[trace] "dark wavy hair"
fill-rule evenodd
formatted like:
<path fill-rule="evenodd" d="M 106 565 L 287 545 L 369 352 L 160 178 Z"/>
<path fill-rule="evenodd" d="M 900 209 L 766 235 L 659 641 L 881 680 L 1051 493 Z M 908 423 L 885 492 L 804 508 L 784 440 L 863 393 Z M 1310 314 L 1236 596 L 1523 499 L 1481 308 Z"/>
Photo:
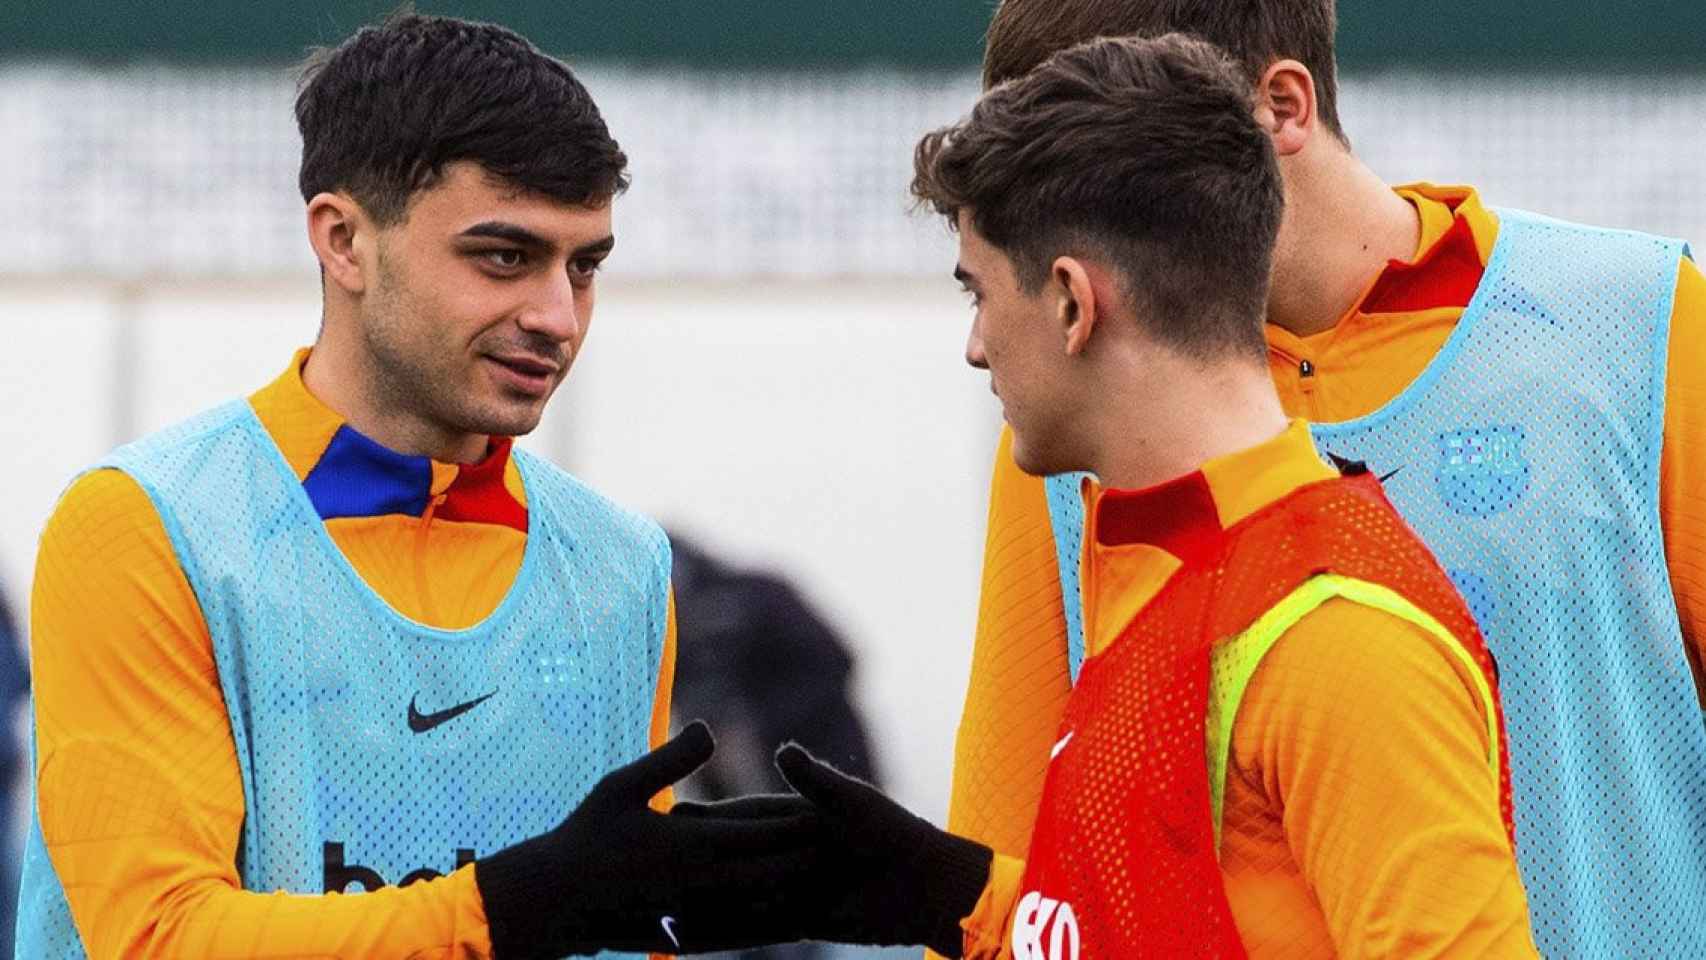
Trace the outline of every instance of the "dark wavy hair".
<path fill-rule="evenodd" d="M 956 224 L 963 210 L 978 234 L 1010 257 L 1022 288 L 1033 294 L 1043 286 L 1056 256 L 1093 257 L 1118 269 L 1131 304 L 1155 335 L 1195 357 L 1233 351 L 1264 352 L 1262 332 L 1273 247 L 1283 210 L 1283 192 L 1271 140 L 1252 116 L 1252 87 L 1229 56 L 1207 42 L 1177 34 L 1151 38 L 1100 39 L 1066 49 L 1023 76 L 988 91 L 965 120 L 926 135 L 916 149 L 913 195 Z"/>
<path fill-rule="evenodd" d="M 601 206 L 627 187 L 626 159 L 588 92 L 565 64 L 544 54 L 519 35 L 501 26 L 404 12 L 363 29 L 335 48 L 314 51 L 302 71 L 294 110 L 304 146 L 298 183 L 305 201 L 322 192 L 347 190 L 381 226 L 401 221 L 414 194 L 435 184 L 448 164 L 468 160 L 515 187 L 576 205 Z"/>

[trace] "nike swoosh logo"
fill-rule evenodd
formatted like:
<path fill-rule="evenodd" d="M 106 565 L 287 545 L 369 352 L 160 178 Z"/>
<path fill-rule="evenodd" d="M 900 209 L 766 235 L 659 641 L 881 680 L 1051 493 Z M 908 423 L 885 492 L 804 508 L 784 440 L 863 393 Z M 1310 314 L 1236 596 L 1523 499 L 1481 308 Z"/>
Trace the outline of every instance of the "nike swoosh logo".
<path fill-rule="evenodd" d="M 426 714 L 420 713 L 416 705 L 416 697 L 412 697 L 408 709 L 408 725 L 410 730 L 417 734 L 425 733 L 470 711 L 496 695 L 498 691 L 494 690 L 492 693 L 442 711 Z"/>
<path fill-rule="evenodd" d="M 1364 465 L 1358 461 L 1349 459 L 1329 451 L 1325 453 L 1332 466 L 1342 474 L 1347 473 Z"/>
<path fill-rule="evenodd" d="M 1050 757 L 1051 761 L 1059 756 L 1073 738 L 1074 733 L 1069 732 L 1055 744 L 1051 750 Z"/>
<path fill-rule="evenodd" d="M 661 924 L 664 931 L 669 938 L 674 947 L 679 951 L 681 948 L 681 944 L 676 935 L 673 928 L 675 921 L 673 917 L 665 916 L 661 920 Z"/>

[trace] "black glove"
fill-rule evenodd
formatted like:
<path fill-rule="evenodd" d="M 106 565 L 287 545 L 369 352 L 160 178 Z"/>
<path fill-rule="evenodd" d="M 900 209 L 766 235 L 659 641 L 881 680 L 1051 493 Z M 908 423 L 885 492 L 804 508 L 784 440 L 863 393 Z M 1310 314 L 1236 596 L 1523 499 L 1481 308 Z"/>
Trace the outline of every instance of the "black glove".
<path fill-rule="evenodd" d="M 789 784 L 826 818 L 829 836 L 820 877 L 815 881 L 818 900 L 807 931 L 808 938 L 866 945 L 925 945 L 945 957 L 960 957 L 964 948 L 960 922 L 972 912 L 988 882 L 994 853 L 990 848 L 939 829 L 903 808 L 874 788 L 818 760 L 795 743 L 780 749 L 776 763 Z M 782 810 L 755 806 L 753 812 Z"/>
<path fill-rule="evenodd" d="M 805 938 L 804 919 L 783 908 L 820 875 L 822 818 L 798 798 L 760 808 L 751 804 L 724 813 L 702 806 L 688 815 L 660 814 L 647 807 L 653 796 L 706 763 L 715 749 L 708 728 L 697 721 L 654 752 L 605 776 L 558 828 L 476 861 L 476 872 L 496 960 L 531 960 L 610 950 L 665 953 L 709 952 Z"/>

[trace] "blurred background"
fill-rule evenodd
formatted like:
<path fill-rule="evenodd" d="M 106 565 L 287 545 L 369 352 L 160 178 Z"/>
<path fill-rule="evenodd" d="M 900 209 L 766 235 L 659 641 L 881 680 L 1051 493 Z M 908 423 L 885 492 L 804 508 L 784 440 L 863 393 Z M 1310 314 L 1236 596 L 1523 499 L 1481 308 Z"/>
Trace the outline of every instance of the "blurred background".
<path fill-rule="evenodd" d="M 907 213 L 911 145 L 924 130 L 953 120 L 971 105 L 990 0 L 862 1 L 418 2 L 421 11 L 503 21 L 576 66 L 632 160 L 633 190 L 616 204 L 618 241 L 587 350 L 531 445 L 622 502 L 654 515 L 735 573 L 778 582 L 830 640 L 822 667 L 864 725 L 874 769 L 901 801 L 941 819 L 974 625 L 988 466 L 999 421 L 985 378 L 960 362 L 969 313 L 952 280 L 953 241 L 937 219 Z M 116 445 L 269 381 L 317 328 L 318 290 L 295 181 L 300 146 L 291 116 L 294 65 L 311 45 L 336 43 L 395 4 L 357 0 L 262 4 L 176 0 L 6 0 L 0 17 L 0 333 L 0 457 L 5 458 L 0 577 L 26 644 L 29 577 L 40 527 L 72 473 Z M 1706 241 L 1706 5 L 1678 0 L 1637 3 L 1358 0 L 1341 6 L 1342 115 L 1357 150 L 1388 180 L 1473 184 L 1490 203 Z M 807 697 L 803 671 L 770 695 Z"/>

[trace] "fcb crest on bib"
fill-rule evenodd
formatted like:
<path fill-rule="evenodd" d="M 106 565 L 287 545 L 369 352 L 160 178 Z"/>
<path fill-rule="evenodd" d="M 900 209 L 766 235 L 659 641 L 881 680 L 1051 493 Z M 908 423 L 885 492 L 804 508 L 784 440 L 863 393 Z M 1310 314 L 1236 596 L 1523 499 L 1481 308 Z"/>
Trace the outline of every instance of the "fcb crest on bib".
<path fill-rule="evenodd" d="M 1443 433 L 1437 437 L 1436 489 L 1442 501 L 1456 514 L 1476 519 L 1484 519 L 1510 511 L 1529 491 L 1531 469 L 1524 452 L 1526 433 L 1520 425 L 1466 428 Z"/>

